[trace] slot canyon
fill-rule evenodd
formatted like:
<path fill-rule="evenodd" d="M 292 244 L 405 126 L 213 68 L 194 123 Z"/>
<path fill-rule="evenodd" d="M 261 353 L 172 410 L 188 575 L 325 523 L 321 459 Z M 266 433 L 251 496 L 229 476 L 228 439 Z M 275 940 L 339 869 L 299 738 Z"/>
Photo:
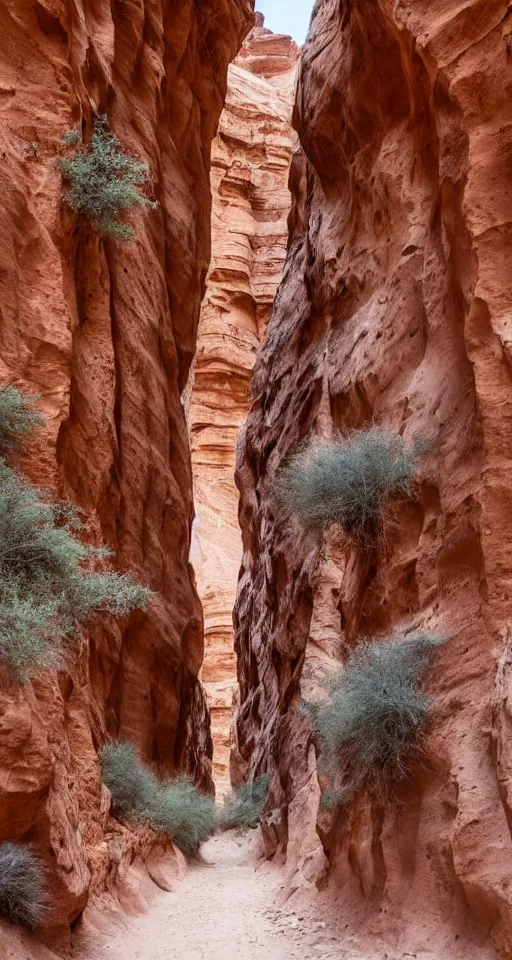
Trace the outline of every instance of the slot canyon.
<path fill-rule="evenodd" d="M 287 219 L 291 205 L 288 180 L 292 149 L 291 118 L 298 47 L 289 37 L 275 36 L 258 20 L 229 71 L 226 103 L 211 156 L 212 210 L 212 259 L 199 321 L 196 354 L 189 386 L 189 423 L 194 482 L 195 519 L 191 554 L 204 614 L 205 652 L 202 674 L 210 705 L 217 789 L 229 792 L 230 727 L 233 698 L 236 688 L 236 663 L 233 645 L 232 613 L 242 549 L 238 515 L 238 494 L 234 480 L 236 435 L 247 414 L 249 377 L 270 317 L 285 258 L 287 238 Z"/>
<path fill-rule="evenodd" d="M 512 275 L 512 6 L 505 0 L 315 0 L 304 45 L 292 39 L 300 9 L 280 0 L 241 0 L 3 0 L 0 9 L 0 224 L 0 960 L 313 960 L 512 960 L 512 528 Z M 410 471 L 379 502 L 378 521 L 357 541 L 355 520 L 341 520 L 341 496 L 323 475 L 318 516 L 336 516 L 308 529 L 294 483 L 324 460 L 388 438 Z M 373 789 L 390 756 L 379 755 L 367 780 L 368 743 L 338 739 L 350 708 L 368 724 L 360 696 L 372 662 L 378 667 L 371 697 L 387 704 L 377 736 L 418 738 L 391 791 Z M 436 647 L 418 681 L 385 667 L 386 658 L 428 641 Z M 286 34 L 270 29 L 281 6 L 289 20 Z M 358 481 L 348 492 L 358 503 L 366 484 Z M 413 706 L 391 704 L 390 689 Z"/>

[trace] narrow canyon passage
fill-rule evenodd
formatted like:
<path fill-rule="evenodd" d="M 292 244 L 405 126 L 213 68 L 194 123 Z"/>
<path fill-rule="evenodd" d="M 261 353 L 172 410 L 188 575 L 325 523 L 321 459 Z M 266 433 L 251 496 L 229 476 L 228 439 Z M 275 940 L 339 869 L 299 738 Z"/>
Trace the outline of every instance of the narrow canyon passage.
<path fill-rule="evenodd" d="M 0 960 L 512 960 L 512 79 L 512 0 L 99 0 L 4 0 L 0 4 L 1 241 L 0 246 Z"/>
<path fill-rule="evenodd" d="M 205 652 L 201 675 L 208 697 L 213 745 L 213 775 L 219 797 L 230 791 L 231 714 L 236 687 L 236 663 L 233 641 L 232 614 L 242 554 L 242 541 L 238 518 L 238 493 L 234 480 L 237 434 L 245 419 L 249 404 L 249 379 L 270 317 L 285 260 L 288 233 L 287 218 L 291 205 L 288 177 L 292 153 L 291 113 L 299 49 L 291 37 L 272 34 L 260 15 L 229 70 L 226 100 L 217 135 L 212 146 L 212 257 L 199 322 L 196 357 L 185 397 L 193 471 L 195 517 L 190 556 L 204 613 Z"/>
<path fill-rule="evenodd" d="M 114 934 L 110 931 L 77 955 L 85 960 L 168 960 L 171 956 L 180 960 L 298 960 L 335 960 L 363 960 L 363 956 L 349 947 L 344 948 L 329 925 L 301 910 L 278 909 L 275 904 L 282 878 L 281 868 L 265 862 L 258 862 L 254 849 L 254 834 L 241 836 L 230 833 L 212 839 L 203 847 L 203 862 L 193 865 L 174 893 L 158 893 L 146 915 L 125 919 Z M 365 960 L 375 960 L 365 953 Z"/>

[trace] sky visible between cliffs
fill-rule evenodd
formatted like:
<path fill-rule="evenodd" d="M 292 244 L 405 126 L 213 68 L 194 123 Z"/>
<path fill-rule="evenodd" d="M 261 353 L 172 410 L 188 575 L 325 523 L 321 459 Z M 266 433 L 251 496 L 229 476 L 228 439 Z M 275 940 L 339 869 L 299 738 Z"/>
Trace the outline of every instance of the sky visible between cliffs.
<path fill-rule="evenodd" d="M 314 0 L 257 0 L 255 9 L 265 14 L 265 25 L 275 33 L 290 34 L 300 45 L 304 42 L 309 25 Z"/>

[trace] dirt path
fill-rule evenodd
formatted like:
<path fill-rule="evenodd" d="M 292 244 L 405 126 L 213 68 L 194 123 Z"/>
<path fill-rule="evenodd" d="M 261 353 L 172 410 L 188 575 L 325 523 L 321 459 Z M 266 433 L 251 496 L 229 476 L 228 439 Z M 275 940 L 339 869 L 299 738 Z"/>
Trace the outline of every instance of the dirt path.
<path fill-rule="evenodd" d="M 341 960 L 355 957 L 345 951 L 323 923 L 277 910 L 274 903 L 281 879 L 280 869 L 265 864 L 258 869 L 250 852 L 251 838 L 240 838 L 229 834 L 212 839 L 203 848 L 205 863 L 192 866 L 186 878 L 175 893 L 159 893 L 152 902 L 149 912 L 141 917 L 129 918 L 113 933 L 95 945 L 94 958 L 101 960 L 229 960 Z"/>

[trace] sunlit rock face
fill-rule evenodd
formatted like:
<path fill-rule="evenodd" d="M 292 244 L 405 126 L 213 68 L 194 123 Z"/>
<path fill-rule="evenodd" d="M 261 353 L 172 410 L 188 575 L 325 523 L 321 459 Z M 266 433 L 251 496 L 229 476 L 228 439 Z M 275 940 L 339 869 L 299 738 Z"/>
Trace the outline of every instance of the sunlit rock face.
<path fill-rule="evenodd" d="M 0 840 L 29 840 L 49 867 L 56 903 L 49 940 L 57 947 L 65 942 L 92 889 L 101 890 L 145 845 L 128 831 L 114 841 L 95 751 L 108 735 L 133 740 L 146 760 L 165 773 L 187 769 L 205 789 L 212 789 L 209 719 L 199 675 L 203 653 L 202 611 L 188 557 L 192 516 L 192 475 L 185 417 L 180 397 L 194 353 L 199 312 L 210 255 L 210 148 L 225 97 L 227 69 L 252 21 L 251 0 L 160 0 L 113 3 L 108 0 L 7 0 L 0 5 L 0 122 L 2 202 L 0 206 L 0 381 L 37 395 L 48 424 L 28 445 L 23 467 L 32 480 L 83 510 L 86 537 L 113 550 L 118 568 L 131 571 L 157 594 L 147 613 L 136 613 L 119 622 L 99 618 L 71 651 L 66 671 L 39 676 L 25 686 L 2 689 L 0 700 Z M 60 139 L 72 129 L 88 140 L 94 115 L 105 113 L 125 150 L 148 162 L 151 173 L 150 196 L 159 202 L 157 209 L 138 208 L 130 218 L 137 237 L 128 243 L 102 239 L 63 203 L 59 159 L 72 151 Z M 1 956 L 12 946 L 0 927 Z"/>
<path fill-rule="evenodd" d="M 241 703 L 237 714 L 234 765 L 242 772 L 273 771 L 265 837 L 268 851 L 285 850 L 294 887 L 326 881 L 347 930 L 367 939 L 368 954 L 376 955 L 457 958 L 512 957 L 512 891 L 510 703 L 512 396 L 510 370 L 512 222 L 511 23 L 508 1 L 404 0 L 327 0 L 316 4 L 311 32 L 300 61 L 294 121 L 303 148 L 292 164 L 293 203 L 288 255 L 273 314 L 251 383 L 251 406 L 237 456 L 244 551 L 234 618 Z M 319 807 L 319 778 L 311 725 L 299 702 L 318 693 L 319 676 L 364 635 L 375 639 L 398 626 L 419 626 L 449 635 L 424 681 L 434 707 L 425 763 L 402 791 L 399 804 L 383 810 L 360 796 L 336 814 Z M 375 421 L 411 438 L 428 437 L 432 443 L 420 466 L 413 498 L 401 502 L 388 547 L 370 558 L 325 540 L 321 549 L 301 537 L 299 527 L 277 521 L 272 494 L 272 477 L 298 439 L 366 426 Z"/>
<path fill-rule="evenodd" d="M 248 380 L 271 312 L 285 257 L 287 237 L 287 218 L 292 200 L 287 186 L 292 147 L 291 114 L 298 48 L 290 38 L 274 34 L 263 27 L 261 15 L 229 71 L 227 99 L 212 152 L 212 259 L 200 320 L 189 419 L 190 423 L 196 515 L 191 556 L 205 617 L 205 660 L 202 674 L 211 708 L 215 779 L 222 794 L 229 785 L 230 722 L 236 674 L 232 626 L 232 611 L 242 547 L 237 517 L 238 495 L 233 479 L 237 431 L 246 414 Z"/>

